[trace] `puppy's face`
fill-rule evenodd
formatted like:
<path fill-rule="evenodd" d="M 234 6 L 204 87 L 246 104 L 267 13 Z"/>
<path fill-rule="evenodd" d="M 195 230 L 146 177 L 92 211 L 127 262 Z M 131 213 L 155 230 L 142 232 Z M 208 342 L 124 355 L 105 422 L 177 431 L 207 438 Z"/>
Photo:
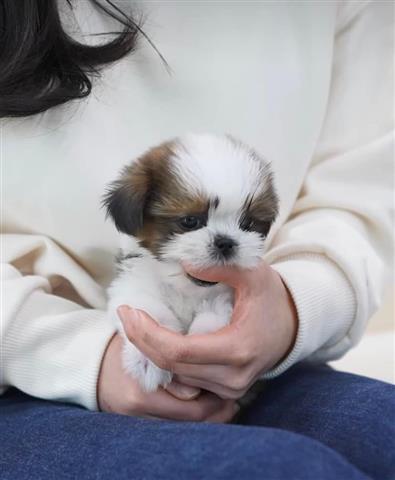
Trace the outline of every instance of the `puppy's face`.
<path fill-rule="evenodd" d="M 192 135 L 155 147 L 124 169 L 119 179 L 112 184 L 104 199 L 104 203 L 118 230 L 138 238 L 142 246 L 149 249 L 159 260 L 177 262 L 185 261 L 198 267 L 205 267 L 222 264 L 235 265 L 248 268 L 256 265 L 263 253 L 264 241 L 277 214 L 278 202 L 268 164 L 249 148 L 230 137 L 219 137 L 207 135 Z"/>

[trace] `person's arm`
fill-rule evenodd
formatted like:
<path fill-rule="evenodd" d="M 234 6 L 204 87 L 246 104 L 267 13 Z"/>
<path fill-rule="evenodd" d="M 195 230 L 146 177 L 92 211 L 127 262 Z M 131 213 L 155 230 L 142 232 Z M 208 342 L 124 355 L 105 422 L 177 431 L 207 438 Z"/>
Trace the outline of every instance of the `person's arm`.
<path fill-rule="evenodd" d="M 324 125 L 308 172 L 290 218 L 277 234 L 267 259 L 281 276 L 291 293 L 297 308 L 299 323 L 298 334 L 293 350 L 281 364 L 267 373 L 266 377 L 278 375 L 293 364 L 304 359 L 315 361 L 326 361 L 338 358 L 359 341 L 368 320 L 380 304 L 385 280 L 385 270 L 391 258 L 393 198 L 393 146 L 394 130 L 392 114 L 393 82 L 393 5 L 389 2 L 342 2 L 339 7 L 330 93 Z"/>
<path fill-rule="evenodd" d="M 109 341 L 116 331 L 106 317 L 103 291 L 83 268 L 79 265 L 52 240 L 44 236 L 16 234 L 6 234 L 1 236 L 2 257 L 1 276 L 2 295 L 0 385 L 4 388 L 13 385 L 28 394 L 42 398 L 76 403 L 91 409 L 97 409 L 96 390 L 97 379 L 102 357 Z M 74 296 L 75 302 L 62 297 L 62 289 L 68 297 Z"/>

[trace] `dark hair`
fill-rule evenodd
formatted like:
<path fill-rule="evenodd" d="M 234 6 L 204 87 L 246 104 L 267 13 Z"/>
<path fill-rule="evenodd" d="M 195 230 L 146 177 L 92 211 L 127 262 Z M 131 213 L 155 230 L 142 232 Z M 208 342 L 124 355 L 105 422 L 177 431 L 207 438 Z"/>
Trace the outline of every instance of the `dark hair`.
<path fill-rule="evenodd" d="M 91 0 L 92 4 L 117 21 L 122 27 L 121 32 L 111 32 L 116 37 L 106 43 L 94 46 L 79 43 L 68 35 L 62 27 L 58 9 L 57 0 L 0 0 L 0 117 L 22 117 L 36 114 L 74 99 L 80 99 L 89 95 L 92 89 L 91 77 L 99 74 L 100 67 L 120 59 L 135 49 L 138 36 L 142 35 L 157 52 L 167 67 L 166 62 L 155 46 L 141 28 L 142 19 L 135 21 L 110 0 Z M 72 8 L 72 0 L 67 0 L 68 7 Z"/>

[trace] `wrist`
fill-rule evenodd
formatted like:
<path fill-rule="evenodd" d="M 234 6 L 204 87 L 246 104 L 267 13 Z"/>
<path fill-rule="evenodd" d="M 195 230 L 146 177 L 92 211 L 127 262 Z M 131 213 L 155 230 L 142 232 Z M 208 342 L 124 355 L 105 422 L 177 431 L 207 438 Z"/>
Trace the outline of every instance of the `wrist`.
<path fill-rule="evenodd" d="M 122 365 L 122 360 L 123 338 L 117 333 L 111 338 L 103 357 L 97 384 L 97 400 L 99 410 L 110 413 L 127 414 L 137 414 L 140 406 L 140 398 L 142 393 L 137 383 L 129 375 L 124 372 Z"/>
<path fill-rule="evenodd" d="M 297 310 L 298 322 L 296 339 L 292 348 L 282 362 L 265 374 L 263 378 L 273 378 L 279 375 L 296 363 L 313 356 L 321 361 L 330 359 L 328 352 L 341 339 L 346 335 L 355 313 L 355 302 L 353 290 L 348 280 L 340 268 L 330 259 L 320 254 L 307 253 L 305 254 L 295 254 L 277 261 L 272 267 L 280 276 L 290 292 Z"/>
<path fill-rule="evenodd" d="M 280 363 L 287 357 L 294 347 L 296 341 L 299 323 L 298 315 L 296 305 L 290 291 L 280 275 L 279 275 L 281 282 L 283 286 L 286 298 L 285 304 L 286 308 L 285 307 L 286 312 L 285 315 L 286 319 L 288 335 L 288 343 L 287 341 L 288 347 L 283 356 L 278 363 Z"/>
<path fill-rule="evenodd" d="M 106 384 L 106 376 L 108 368 L 108 364 L 112 363 L 112 359 L 116 353 L 118 349 L 119 336 L 116 332 L 110 339 L 105 349 L 100 366 L 99 371 L 97 382 L 96 395 L 98 410 L 101 411 L 106 411 L 108 407 L 105 397 L 104 393 L 106 389 L 105 382 Z"/>
<path fill-rule="evenodd" d="M 294 300 L 290 291 L 280 275 L 274 270 L 272 270 L 276 277 L 279 293 L 277 296 L 278 302 L 278 307 L 277 317 L 279 326 L 278 331 L 278 342 L 279 348 L 270 369 L 273 369 L 283 362 L 288 356 L 293 349 L 297 338 L 298 328 L 299 323 L 297 310 Z"/>

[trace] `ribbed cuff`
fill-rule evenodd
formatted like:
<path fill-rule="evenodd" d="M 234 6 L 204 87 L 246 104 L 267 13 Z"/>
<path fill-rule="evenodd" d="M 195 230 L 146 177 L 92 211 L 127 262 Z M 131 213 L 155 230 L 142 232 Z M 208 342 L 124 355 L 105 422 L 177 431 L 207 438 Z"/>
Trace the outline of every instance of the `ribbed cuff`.
<path fill-rule="evenodd" d="M 115 327 L 109 320 L 105 311 L 82 308 L 64 299 L 42 292 L 36 291 L 30 296 L 11 323 L 6 333 L 4 341 L 5 381 L 6 385 L 12 385 L 33 396 L 46 399 L 78 404 L 92 410 L 97 410 L 97 381 L 102 359 L 108 344 L 115 332 Z"/>
<path fill-rule="evenodd" d="M 291 255 L 282 258 L 275 263 L 271 265 L 280 275 L 292 295 L 297 311 L 299 323 L 296 341 L 292 350 L 286 358 L 278 365 L 264 374 L 263 378 L 267 379 L 276 377 L 298 362 L 306 359 L 311 355 L 331 347 L 342 339 L 347 333 L 353 321 L 356 309 L 355 296 L 351 285 L 341 269 L 333 262 L 323 255 L 306 253 Z"/>

